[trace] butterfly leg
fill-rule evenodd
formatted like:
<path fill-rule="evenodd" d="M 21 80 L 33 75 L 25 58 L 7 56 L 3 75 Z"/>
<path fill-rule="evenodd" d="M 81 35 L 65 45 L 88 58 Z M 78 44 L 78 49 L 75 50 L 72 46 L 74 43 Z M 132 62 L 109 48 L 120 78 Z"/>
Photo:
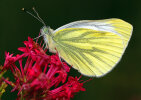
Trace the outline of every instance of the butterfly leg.
<path fill-rule="evenodd" d="M 61 58 L 59 53 L 58 52 L 56 48 L 55 47 L 56 53 L 58 56 L 63 67 L 63 68 L 65 71 L 66 73 L 66 69 Z"/>

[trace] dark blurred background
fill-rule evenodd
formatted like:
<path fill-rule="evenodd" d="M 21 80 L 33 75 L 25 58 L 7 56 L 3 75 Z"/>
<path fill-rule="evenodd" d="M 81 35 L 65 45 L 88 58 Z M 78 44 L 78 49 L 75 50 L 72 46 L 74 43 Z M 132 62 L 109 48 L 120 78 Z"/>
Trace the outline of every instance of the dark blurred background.
<path fill-rule="evenodd" d="M 132 37 L 128 47 L 122 59 L 118 65 L 110 73 L 105 76 L 101 78 L 93 78 L 93 80 L 86 83 L 85 84 L 86 91 L 78 93 L 74 96 L 73 100 L 141 100 L 141 68 L 140 64 L 141 56 L 141 44 L 140 46 L 141 40 L 141 0 L 0 0 L 0 64 L 3 64 L 4 60 L 4 52 L 7 51 L 15 54 L 19 53 L 17 48 L 23 46 L 23 41 L 27 40 L 28 35 L 33 38 L 37 37 L 40 29 L 43 25 L 34 18 L 23 12 L 20 8 L 26 8 L 30 11 L 33 11 L 30 9 L 34 6 L 47 25 L 54 29 L 59 27 L 70 22 L 80 20 L 92 20 L 112 18 L 119 18 L 124 20 L 132 24 L 134 28 Z M 6 92 L 4 95 L 2 100 L 15 100 L 16 97 L 15 93 Z M 71 71 L 75 73 L 74 75 L 78 73 L 75 71 Z M 11 87 L 6 89 L 10 91 Z"/>

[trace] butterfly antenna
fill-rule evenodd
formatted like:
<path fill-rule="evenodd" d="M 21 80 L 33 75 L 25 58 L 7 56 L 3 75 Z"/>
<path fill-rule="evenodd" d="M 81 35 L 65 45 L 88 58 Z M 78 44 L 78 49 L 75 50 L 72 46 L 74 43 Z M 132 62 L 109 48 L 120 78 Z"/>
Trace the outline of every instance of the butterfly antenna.
<path fill-rule="evenodd" d="M 38 15 L 37 17 L 30 12 L 28 11 L 24 8 L 22 8 L 22 12 L 23 11 L 27 13 L 36 19 L 44 25 L 46 24 L 39 18 L 38 19 Z"/>
<path fill-rule="evenodd" d="M 40 18 L 40 20 L 43 24 L 45 27 L 46 25 L 43 20 L 39 15 L 39 14 L 34 7 L 32 8 L 33 10 L 36 14 L 38 18 L 39 20 Z"/>

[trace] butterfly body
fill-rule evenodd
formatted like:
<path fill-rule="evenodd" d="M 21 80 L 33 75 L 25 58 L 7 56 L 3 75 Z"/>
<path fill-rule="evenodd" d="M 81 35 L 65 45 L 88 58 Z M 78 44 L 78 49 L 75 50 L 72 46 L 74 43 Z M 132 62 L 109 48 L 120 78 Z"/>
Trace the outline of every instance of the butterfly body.
<path fill-rule="evenodd" d="M 41 29 L 41 34 L 43 35 L 45 43 L 46 43 L 50 51 L 54 53 L 58 52 L 61 58 L 63 59 L 74 68 L 84 75 L 89 76 L 100 77 L 111 71 L 116 65 L 120 60 L 127 46 L 131 36 L 132 32 L 132 25 L 120 19 L 106 19 L 104 20 L 86 20 L 73 22 L 65 25 L 55 30 L 50 29 L 52 28 L 46 27 L 46 26 Z"/>
<path fill-rule="evenodd" d="M 50 27 L 44 26 L 41 30 L 41 35 L 43 35 L 44 41 L 46 44 L 46 46 L 48 46 L 50 52 L 55 53 L 57 52 L 55 48 L 56 48 L 56 46 L 53 40 L 53 31 Z"/>

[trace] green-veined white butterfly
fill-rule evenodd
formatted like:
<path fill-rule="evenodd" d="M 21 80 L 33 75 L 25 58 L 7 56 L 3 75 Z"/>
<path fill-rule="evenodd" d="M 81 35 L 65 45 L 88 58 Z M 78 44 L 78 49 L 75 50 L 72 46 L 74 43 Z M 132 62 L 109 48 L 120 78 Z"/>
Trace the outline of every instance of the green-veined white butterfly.
<path fill-rule="evenodd" d="M 120 19 L 114 18 L 110 19 L 100 20 L 85 20 L 72 22 L 61 27 L 55 30 L 53 30 L 45 25 L 41 30 L 41 35 L 43 35 L 44 39 L 44 41 L 48 47 L 50 52 L 54 53 L 58 52 L 61 58 L 65 60 L 70 66 L 71 64 L 73 68 L 77 70 L 84 75 L 89 76 L 100 77 L 104 75 L 113 69 L 120 60 L 127 46 L 131 36 L 133 28 L 132 25 Z M 38 18 L 33 15 L 36 18 L 44 24 L 44 23 L 40 17 L 39 17 L 37 12 L 35 11 L 37 14 Z"/>
<path fill-rule="evenodd" d="M 43 35 L 45 43 L 48 45 L 50 51 L 56 53 L 56 48 L 61 58 L 62 58 L 70 65 L 81 73 L 88 76 L 94 76 L 99 77 L 104 75 L 113 69 L 120 60 L 127 46 L 131 36 L 132 32 L 132 25 L 120 19 L 106 19 L 104 20 L 85 20 L 73 22 L 65 25 L 55 30 L 52 30 L 51 28 L 44 26 L 41 30 L 41 34 Z"/>

